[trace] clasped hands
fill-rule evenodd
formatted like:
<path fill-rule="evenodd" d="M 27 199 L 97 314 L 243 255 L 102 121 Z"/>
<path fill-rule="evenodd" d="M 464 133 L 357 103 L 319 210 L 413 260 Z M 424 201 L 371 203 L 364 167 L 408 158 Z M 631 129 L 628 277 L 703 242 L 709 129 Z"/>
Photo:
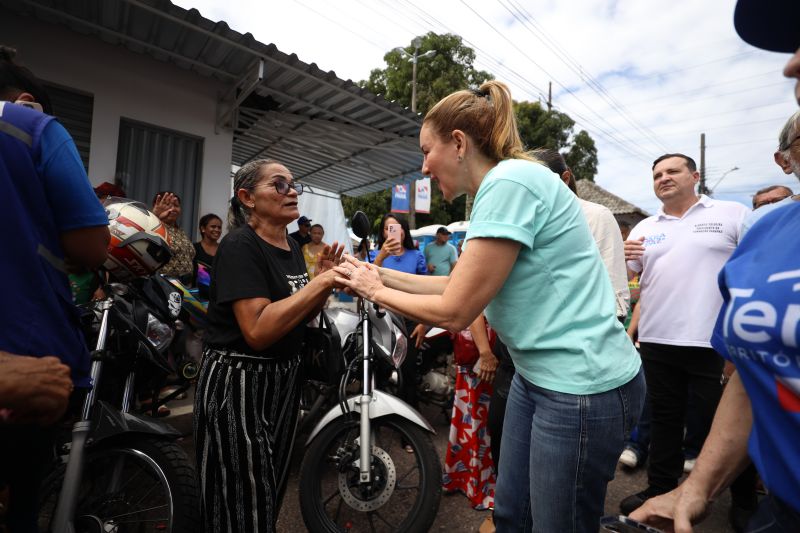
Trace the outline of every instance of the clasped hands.
<path fill-rule="evenodd" d="M 380 277 L 379 269 L 375 265 L 360 261 L 356 258 L 348 254 L 342 255 L 342 263 L 333 268 L 340 276 L 335 278 L 336 283 L 342 286 L 349 292 L 372 301 L 377 291 L 384 287 Z"/>

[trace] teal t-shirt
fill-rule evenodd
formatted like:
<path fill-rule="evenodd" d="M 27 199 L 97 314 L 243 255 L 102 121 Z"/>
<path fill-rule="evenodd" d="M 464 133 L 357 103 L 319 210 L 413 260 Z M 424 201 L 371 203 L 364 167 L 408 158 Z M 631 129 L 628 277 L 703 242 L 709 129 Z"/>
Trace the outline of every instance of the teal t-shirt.
<path fill-rule="evenodd" d="M 448 276 L 451 271 L 451 265 L 457 261 L 457 250 L 453 245 L 447 242 L 440 246 L 435 242 L 431 242 L 425 248 L 424 253 L 428 267 L 432 264 L 435 268 L 432 275 L 443 276 Z"/>
<path fill-rule="evenodd" d="M 550 170 L 539 164 L 522 160 L 504 160 L 486 175 L 476 195 L 465 242 L 477 238 L 501 238 L 521 243 L 519 255 L 506 281 L 486 310 L 486 317 L 508 348 L 518 372 L 531 383 L 546 389 L 569 394 L 593 394 L 609 391 L 626 383 L 636 376 L 641 365 L 639 356 L 617 317 L 614 291 L 576 197 Z"/>

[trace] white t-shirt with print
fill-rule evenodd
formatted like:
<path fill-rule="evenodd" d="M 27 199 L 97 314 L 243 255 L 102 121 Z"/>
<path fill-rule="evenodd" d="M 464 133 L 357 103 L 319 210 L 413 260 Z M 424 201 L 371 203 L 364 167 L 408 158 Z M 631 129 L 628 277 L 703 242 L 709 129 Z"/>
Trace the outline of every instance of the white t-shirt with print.
<path fill-rule="evenodd" d="M 639 341 L 682 346 L 711 347 L 710 339 L 722 301 L 717 280 L 718 274 L 736 247 L 740 237 L 740 227 L 749 210 L 741 203 L 715 200 L 704 195 L 680 218 L 665 214 L 661 208 L 657 214 L 642 221 L 630 232 L 629 240 L 637 240 L 644 235 L 645 253 L 639 260 L 627 262 L 628 268 L 640 273 L 640 306 Z"/>

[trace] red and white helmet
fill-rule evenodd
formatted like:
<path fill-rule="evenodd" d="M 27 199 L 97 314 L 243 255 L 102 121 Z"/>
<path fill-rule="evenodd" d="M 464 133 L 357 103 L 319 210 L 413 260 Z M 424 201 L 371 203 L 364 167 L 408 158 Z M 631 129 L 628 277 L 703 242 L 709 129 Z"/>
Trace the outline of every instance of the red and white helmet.
<path fill-rule="evenodd" d="M 122 281 L 150 275 L 170 260 L 172 254 L 170 249 L 167 229 L 156 215 L 140 202 L 118 197 L 109 197 L 103 202 L 109 221 L 109 229 L 111 237 L 108 247 L 108 254 L 104 267 L 115 280 Z"/>

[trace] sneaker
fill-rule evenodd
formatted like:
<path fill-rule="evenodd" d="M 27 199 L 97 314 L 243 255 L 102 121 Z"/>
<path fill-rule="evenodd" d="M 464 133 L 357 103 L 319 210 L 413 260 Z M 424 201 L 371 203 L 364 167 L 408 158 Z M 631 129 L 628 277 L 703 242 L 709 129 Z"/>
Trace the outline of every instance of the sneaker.
<path fill-rule="evenodd" d="M 628 515 L 640 507 L 649 499 L 655 496 L 662 494 L 662 492 L 649 486 L 648 488 L 640 492 L 627 497 L 620 502 L 620 513 L 626 516 Z"/>
<path fill-rule="evenodd" d="M 692 458 L 690 459 L 686 459 L 684 462 L 683 471 L 688 474 L 692 471 L 696 463 L 696 458 Z"/>
<path fill-rule="evenodd" d="M 639 463 L 639 456 L 633 449 L 627 448 L 623 450 L 618 462 L 627 467 L 633 469 L 637 467 Z"/>

